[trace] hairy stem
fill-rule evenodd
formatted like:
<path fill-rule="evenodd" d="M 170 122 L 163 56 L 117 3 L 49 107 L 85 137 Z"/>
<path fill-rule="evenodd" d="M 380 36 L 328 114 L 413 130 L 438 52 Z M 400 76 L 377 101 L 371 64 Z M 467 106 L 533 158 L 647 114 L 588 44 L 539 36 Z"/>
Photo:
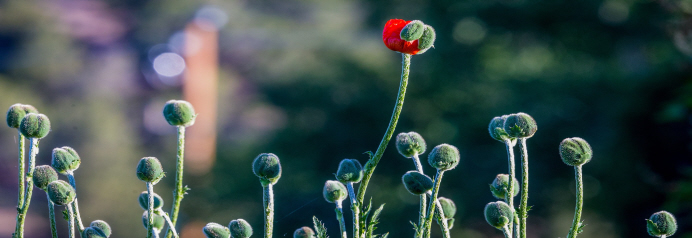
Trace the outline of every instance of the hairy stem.
<path fill-rule="evenodd" d="M 341 234 L 341 238 L 348 238 L 344 219 L 343 215 L 342 202 L 343 201 L 337 201 L 336 204 L 336 208 L 335 210 L 337 219 L 339 223 L 340 227 Z"/>
<path fill-rule="evenodd" d="M 581 224 L 581 217 L 583 201 L 583 193 L 582 170 L 582 166 L 580 165 L 578 166 L 574 166 L 575 171 L 576 189 L 576 202 L 574 218 L 572 226 L 568 234 L 567 238 L 577 238 L 579 228 Z"/>
<path fill-rule="evenodd" d="M 438 192 L 439 192 L 439 188 L 444 171 L 438 170 L 436 176 L 435 175 L 434 185 L 432 193 L 430 200 L 431 201 L 428 208 L 428 212 L 425 223 L 425 238 L 429 238 L 430 236 L 432 221 L 435 211 L 436 206 L 439 202 L 437 198 Z M 443 213 L 439 214 L 443 217 Z"/>
<path fill-rule="evenodd" d="M 149 196 L 148 197 L 148 201 L 147 216 L 148 220 L 147 231 L 147 238 L 152 238 L 154 235 L 154 199 L 153 184 L 150 182 L 146 182 L 147 190 Z"/>
<path fill-rule="evenodd" d="M 527 146 L 526 142 L 527 138 L 521 138 L 520 140 L 522 156 L 522 176 L 521 199 L 519 213 L 520 222 L 521 234 L 520 238 L 526 238 L 526 220 L 528 216 L 527 213 L 528 190 L 529 180 L 529 172 L 528 155 Z"/>
<path fill-rule="evenodd" d="M 15 237 L 19 238 L 23 238 L 24 236 L 23 232 L 24 228 L 24 224 L 27 212 L 30 205 L 33 189 L 33 175 L 35 167 L 35 163 L 36 157 L 39 151 L 38 149 L 39 139 L 35 138 L 30 138 L 30 157 L 28 165 L 28 170 L 25 177 L 23 182 L 27 184 L 24 191 L 25 195 L 21 209 L 18 208 L 17 222 L 15 232 Z"/>
<path fill-rule="evenodd" d="M 67 220 L 69 233 L 69 238 L 75 238 L 75 224 L 74 213 L 72 208 L 71 203 L 64 207 L 67 209 L 68 213 L 68 222 Z"/>
<path fill-rule="evenodd" d="M 58 237 L 56 225 L 55 214 L 54 209 L 55 205 L 52 201 L 48 195 L 48 193 L 46 193 L 47 197 L 48 205 L 49 216 L 50 226 L 52 237 L 52 238 L 56 238 Z"/>
<path fill-rule="evenodd" d="M 156 214 L 162 216 L 165 220 L 168 225 L 170 230 L 171 230 L 173 237 L 178 238 L 179 236 L 176 231 L 174 226 L 167 213 L 165 213 L 161 208 L 155 210 L 155 212 Z"/>
<path fill-rule="evenodd" d="M 434 202 L 438 213 L 440 214 L 438 218 L 440 222 L 438 222 L 442 230 L 443 236 L 445 238 L 449 238 L 450 236 L 447 219 L 445 218 L 443 209 L 439 201 L 435 199 Z M 425 221 L 425 217 L 427 213 L 425 206 L 427 202 L 425 195 L 421 195 L 421 209 L 419 217 L 419 226 L 423 225 Z M 413 154 L 412 159 L 417 170 L 422 174 L 424 174 L 422 166 L 419 159 L 418 154 Z M 428 191 L 427 194 L 431 197 L 431 201 L 433 201 L 432 196 L 432 192 Z"/>
<path fill-rule="evenodd" d="M 503 227 L 502 231 L 505 237 L 506 238 L 512 238 L 511 231 L 511 229 L 507 228 L 507 226 Z"/>
<path fill-rule="evenodd" d="M 75 215 L 75 219 L 79 233 L 82 234 L 83 230 L 85 229 L 80 215 L 77 198 L 75 196 L 75 199 L 72 204 L 74 211 Z M 75 192 L 77 192 L 76 183 L 73 172 L 69 171 L 67 175 L 70 185 L 74 188 Z"/>
<path fill-rule="evenodd" d="M 263 196 L 263 200 L 265 212 L 265 219 L 264 238 L 271 238 L 273 229 L 274 211 L 274 204 L 273 185 L 269 184 L 264 187 Z"/>
<path fill-rule="evenodd" d="M 24 153 L 25 145 L 25 138 L 18 129 L 18 149 L 19 153 L 18 164 L 18 203 L 17 208 L 19 209 L 23 207 L 25 196 L 25 182 L 26 184 L 25 175 L 25 151 Z"/>
<path fill-rule="evenodd" d="M 171 220 L 173 225 L 169 227 L 166 233 L 166 238 L 170 238 L 172 236 L 171 229 L 172 227 L 174 229 L 177 222 L 178 215 L 181 202 L 186 192 L 183 186 L 183 178 L 184 156 L 185 129 L 185 126 L 177 126 L 177 136 L 178 140 L 177 145 L 177 151 L 176 174 L 176 185 L 173 195 L 174 199 L 170 214 L 171 216 Z"/>
<path fill-rule="evenodd" d="M 358 202 L 357 204 L 355 193 L 354 194 L 353 182 L 350 182 L 346 184 L 349 194 L 349 196 L 351 204 L 351 209 L 353 216 L 353 236 L 356 237 L 358 233 L 359 235 L 360 233 L 360 210 Z"/>
<path fill-rule="evenodd" d="M 514 143 L 508 138 L 505 142 L 508 158 L 509 176 L 508 189 L 507 193 L 505 197 L 505 202 L 513 209 L 515 209 L 514 204 L 514 193 L 514 189 L 515 171 L 514 148 Z M 509 228 L 508 230 L 510 238 L 512 235 L 512 227 L 514 227 L 514 221 L 509 223 Z M 518 219 L 516 222 L 519 223 Z"/>

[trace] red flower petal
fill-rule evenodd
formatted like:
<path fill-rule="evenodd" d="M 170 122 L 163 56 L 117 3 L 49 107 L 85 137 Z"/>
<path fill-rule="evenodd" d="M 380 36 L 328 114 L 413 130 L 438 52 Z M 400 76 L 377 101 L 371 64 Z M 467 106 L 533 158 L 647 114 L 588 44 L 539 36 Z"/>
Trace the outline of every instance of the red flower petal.
<path fill-rule="evenodd" d="M 400 31 L 411 21 L 407 21 L 400 19 L 390 19 L 385 25 L 382 36 L 384 44 L 391 50 L 413 55 L 420 51 L 418 48 L 418 40 L 410 41 L 406 41 L 400 38 Z"/>

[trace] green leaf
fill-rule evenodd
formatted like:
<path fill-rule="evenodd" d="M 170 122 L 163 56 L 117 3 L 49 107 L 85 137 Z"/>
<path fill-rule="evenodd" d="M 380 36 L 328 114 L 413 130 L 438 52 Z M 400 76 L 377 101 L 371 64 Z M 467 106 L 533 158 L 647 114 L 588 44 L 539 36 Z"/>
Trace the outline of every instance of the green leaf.
<path fill-rule="evenodd" d="M 379 220 L 379 216 L 383 209 L 385 204 L 382 204 L 378 209 L 374 211 L 368 225 L 366 236 L 366 238 L 372 238 L 373 236 L 373 232 L 376 228 L 375 225 L 377 225 L 379 223 L 378 218 Z"/>
<path fill-rule="evenodd" d="M 580 222 L 577 230 L 577 234 L 581 233 L 583 232 L 583 228 L 587 225 L 582 222 L 584 221 Z"/>
<path fill-rule="evenodd" d="M 387 238 L 389 234 L 390 233 L 386 233 L 382 235 L 381 234 L 380 238 Z"/>
<path fill-rule="evenodd" d="M 412 225 L 413 226 L 415 233 L 416 231 L 416 236 L 414 237 L 421 237 L 421 233 L 422 233 L 418 226 L 414 222 L 410 221 L 409 221 Z"/>
<path fill-rule="evenodd" d="M 63 218 L 66 222 L 67 221 L 69 220 L 69 216 L 67 210 L 63 210 L 62 212 Z"/>
<path fill-rule="evenodd" d="M 327 231 L 327 230 L 323 223 L 315 216 L 313 216 L 313 220 L 314 226 L 316 233 L 316 238 L 328 238 Z"/>
<path fill-rule="evenodd" d="M 372 158 L 374 155 L 375 154 L 371 151 L 367 151 L 362 154 L 366 154 L 370 157 L 368 158 Z"/>

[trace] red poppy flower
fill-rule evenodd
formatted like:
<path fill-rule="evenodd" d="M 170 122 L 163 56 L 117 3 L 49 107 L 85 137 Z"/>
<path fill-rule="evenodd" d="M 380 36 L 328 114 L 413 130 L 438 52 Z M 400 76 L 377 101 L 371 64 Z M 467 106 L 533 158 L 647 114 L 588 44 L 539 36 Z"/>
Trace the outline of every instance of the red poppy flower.
<path fill-rule="evenodd" d="M 410 21 L 399 19 L 390 19 L 385 25 L 382 36 L 384 44 L 391 50 L 403 53 L 414 55 L 420 51 L 418 47 L 418 40 L 408 41 L 401 39 L 400 35 L 401 31 Z"/>

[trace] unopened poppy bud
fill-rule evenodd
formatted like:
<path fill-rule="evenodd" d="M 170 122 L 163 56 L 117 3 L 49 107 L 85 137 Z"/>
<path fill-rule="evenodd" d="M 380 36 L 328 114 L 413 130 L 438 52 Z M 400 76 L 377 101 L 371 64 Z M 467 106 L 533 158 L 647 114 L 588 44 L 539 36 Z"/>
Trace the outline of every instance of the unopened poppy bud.
<path fill-rule="evenodd" d="M 443 171 L 454 169 L 458 164 L 460 159 L 460 155 L 458 149 L 452 145 L 446 144 L 441 144 L 432 149 L 428 156 L 428 161 L 430 165 L 438 170 Z"/>
<path fill-rule="evenodd" d="M 559 148 L 561 157 L 564 163 L 571 166 L 580 166 L 590 161 L 593 155 L 592 147 L 583 139 L 578 137 L 574 137 L 565 139 L 561 142 Z"/>
<path fill-rule="evenodd" d="M 62 206 L 66 205 L 70 203 L 74 200 L 76 196 L 76 192 L 72 186 L 68 182 L 61 180 L 57 180 L 49 183 L 46 190 L 50 199 L 56 204 Z"/>
<path fill-rule="evenodd" d="M 529 138 L 533 136 L 537 130 L 537 125 L 535 120 L 529 115 L 525 113 L 521 113 L 512 114 L 507 117 L 504 124 L 503 128 L 510 137 L 517 138 Z"/>
<path fill-rule="evenodd" d="M 453 218 L 457 211 L 457 209 L 455 203 L 450 199 L 443 197 L 438 197 L 438 199 L 442 208 L 444 213 L 444 218 L 449 219 Z"/>
<path fill-rule="evenodd" d="M 496 228 L 501 230 L 505 228 L 513 220 L 514 214 L 512 208 L 504 202 L 500 201 L 492 202 L 487 204 L 484 211 L 485 217 L 487 222 L 492 226 Z"/>
<path fill-rule="evenodd" d="M 294 238 L 315 238 L 315 232 L 309 227 L 306 226 L 299 228 L 294 232 L 293 237 Z"/>
<path fill-rule="evenodd" d="M 435 30 L 430 26 L 425 24 L 425 28 L 422 35 L 418 40 L 418 47 L 420 50 L 417 54 L 421 54 L 425 52 L 433 46 L 436 39 L 436 35 Z"/>
<path fill-rule="evenodd" d="M 96 220 L 91 222 L 90 227 L 92 227 L 96 229 L 98 229 L 105 234 L 106 237 L 110 237 L 111 235 L 111 228 L 109 225 L 109 224 L 102 220 Z"/>
<path fill-rule="evenodd" d="M 202 230 L 206 237 L 209 238 L 230 238 L 230 231 L 228 227 L 215 223 L 211 222 L 213 223 L 208 223 Z"/>
<path fill-rule="evenodd" d="M 7 125 L 12 128 L 19 128 L 21 124 L 22 119 L 24 118 L 26 114 L 31 113 L 38 113 L 38 111 L 34 107 L 30 105 L 26 105 L 17 103 L 11 106 L 10 107 L 7 112 L 6 121 L 7 121 Z"/>
<path fill-rule="evenodd" d="M 423 154 L 426 150 L 426 143 L 424 139 L 423 139 L 421 135 L 415 132 L 409 132 L 407 133 L 401 133 L 397 135 L 396 140 L 396 147 L 399 153 L 403 156 L 407 158 L 411 158 L 415 155 Z"/>
<path fill-rule="evenodd" d="M 161 231 L 164 226 L 166 222 L 164 217 L 160 215 L 154 213 L 153 216 L 154 216 L 153 221 L 153 228 L 159 231 Z M 145 229 L 148 229 L 148 222 L 149 224 L 148 217 L 148 211 L 144 211 L 142 218 L 143 224 Z"/>
<path fill-rule="evenodd" d="M 491 184 L 490 185 L 490 189 L 493 196 L 498 199 L 506 199 L 506 194 L 508 193 L 509 187 L 509 175 L 505 174 L 498 174 Z M 513 188 L 513 193 L 512 197 L 518 196 L 517 195 L 519 191 L 519 185 L 518 181 L 515 177 L 514 179 Z"/>
<path fill-rule="evenodd" d="M 157 158 L 153 157 L 143 157 L 139 162 L 137 168 L 137 177 L 142 181 L 146 182 L 150 182 L 154 184 L 158 183 L 164 176 L 164 174 L 161 163 Z"/>
<path fill-rule="evenodd" d="M 332 180 L 328 180 L 325 184 L 323 191 L 323 193 L 325 200 L 331 203 L 335 203 L 339 201 L 343 201 L 348 195 L 347 189 L 341 182 Z"/>
<path fill-rule="evenodd" d="M 351 182 L 356 183 L 360 182 L 363 177 L 363 171 L 361 163 L 357 160 L 353 159 L 345 159 L 340 162 L 339 167 L 336 174 L 336 177 L 340 182 L 345 183 Z"/>
<path fill-rule="evenodd" d="M 252 165 L 253 171 L 254 174 L 259 177 L 261 182 L 264 187 L 270 184 L 274 184 L 278 181 L 281 176 L 282 171 L 279 158 L 275 154 L 269 153 L 262 153 L 256 157 Z"/>
<path fill-rule="evenodd" d="M 88 227 L 84 229 L 81 236 L 83 238 L 108 238 L 108 237 L 103 231 L 98 228 L 90 227 Z"/>
<path fill-rule="evenodd" d="M 33 113 L 27 113 L 22 120 L 19 128 L 22 135 L 28 138 L 36 138 L 40 139 L 45 137 L 50 131 L 51 126 L 49 120 L 47 116 L 43 114 Z"/>
<path fill-rule="evenodd" d="M 418 39 L 422 36 L 425 29 L 425 25 L 421 21 L 417 20 L 412 20 L 404 26 L 400 33 L 400 36 L 402 40 L 409 41 L 417 40 Z"/>
<path fill-rule="evenodd" d="M 163 110 L 163 114 L 166 120 L 170 125 L 175 126 L 190 126 L 194 124 L 196 116 L 193 106 L 189 102 L 181 100 L 169 100 L 165 105 Z"/>
<path fill-rule="evenodd" d="M 51 167 L 47 165 L 43 165 L 35 167 L 33 178 L 32 177 L 35 186 L 45 191 L 47 188 L 48 184 L 54 181 L 58 180 L 58 175 L 56 171 Z"/>
<path fill-rule="evenodd" d="M 67 146 L 58 148 L 54 148 L 52 152 L 52 157 L 51 166 L 58 172 L 62 174 L 68 174 L 79 168 L 81 161 L 80 157 L 74 149 Z"/>
<path fill-rule="evenodd" d="M 147 210 L 149 207 L 149 195 L 147 191 L 143 191 L 139 196 L 138 201 L 139 199 L 139 204 L 142 209 Z M 163 206 L 164 202 L 163 200 L 158 194 L 154 193 L 154 210 L 160 209 Z"/>
<path fill-rule="evenodd" d="M 660 237 L 664 235 L 667 237 L 669 237 L 676 233 L 677 227 L 677 223 L 675 217 L 670 213 L 666 211 L 661 211 L 653 214 L 647 221 L 647 230 L 650 235 L 656 237 Z"/>
<path fill-rule="evenodd" d="M 402 181 L 406 189 L 411 193 L 415 195 L 420 195 L 425 193 L 433 188 L 433 182 L 431 178 L 426 175 L 421 173 L 417 171 L 409 171 L 402 176 Z"/>
<path fill-rule="evenodd" d="M 505 141 L 506 140 L 510 138 L 503 128 L 504 128 L 505 119 L 509 116 L 505 115 L 504 116 L 498 117 L 494 117 L 491 121 L 488 127 L 488 129 L 490 136 L 494 139 L 504 143 Z"/>
<path fill-rule="evenodd" d="M 230 229 L 231 237 L 234 238 L 248 238 L 253 234 L 253 230 L 249 223 L 243 219 L 237 219 L 231 221 L 228 226 Z"/>

